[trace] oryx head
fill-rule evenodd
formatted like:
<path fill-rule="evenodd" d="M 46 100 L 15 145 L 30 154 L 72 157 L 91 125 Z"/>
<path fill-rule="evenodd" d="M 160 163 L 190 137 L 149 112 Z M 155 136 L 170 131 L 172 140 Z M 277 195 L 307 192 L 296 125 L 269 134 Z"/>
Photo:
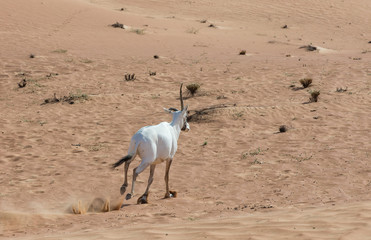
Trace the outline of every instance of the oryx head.
<path fill-rule="evenodd" d="M 182 89 L 183 83 L 181 83 L 180 90 L 180 96 L 181 110 L 179 110 L 175 108 L 172 107 L 168 109 L 164 108 L 165 111 L 173 114 L 173 120 L 177 121 L 180 125 L 182 131 L 186 131 L 186 132 L 190 130 L 190 127 L 187 121 L 188 108 L 188 104 L 185 108 L 184 106 L 182 94 Z"/>

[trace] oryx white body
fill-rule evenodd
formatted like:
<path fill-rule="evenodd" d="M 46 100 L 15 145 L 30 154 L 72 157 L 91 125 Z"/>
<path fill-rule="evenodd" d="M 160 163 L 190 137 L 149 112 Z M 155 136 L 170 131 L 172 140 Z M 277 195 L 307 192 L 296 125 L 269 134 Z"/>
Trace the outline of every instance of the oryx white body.
<path fill-rule="evenodd" d="M 166 170 L 165 174 L 166 192 L 165 197 L 173 197 L 177 192 L 170 192 L 168 184 L 170 167 L 178 146 L 178 140 L 181 130 L 186 131 L 191 130 L 187 122 L 187 110 L 188 106 L 183 109 L 183 104 L 182 95 L 180 91 L 182 110 L 180 111 L 173 108 L 164 110 L 172 114 L 173 118 L 171 122 L 163 122 L 157 125 L 143 127 L 135 133 L 131 139 L 130 145 L 128 151 L 128 155 L 124 157 L 114 164 L 113 165 L 113 169 L 125 162 L 125 176 L 124 183 L 121 187 L 120 192 L 124 194 L 128 185 L 127 178 L 127 172 L 130 164 L 134 159 L 138 155 L 142 160 L 138 167 L 134 168 L 133 173 L 133 177 L 131 193 L 127 194 L 126 199 L 130 199 L 134 194 L 134 188 L 136 177 L 150 165 L 150 174 L 146 191 L 138 200 L 138 203 L 147 203 L 147 198 L 150 185 L 152 184 L 154 171 L 157 164 L 166 161 Z"/>
<path fill-rule="evenodd" d="M 131 142 L 129 147 L 128 154 L 133 156 L 137 155 L 143 160 L 137 168 L 138 173 L 142 172 L 145 168 L 152 164 L 157 164 L 167 160 L 173 158 L 177 150 L 178 145 L 177 144 L 183 122 L 184 115 L 182 111 L 173 112 L 173 120 L 171 123 L 167 122 L 163 122 L 157 125 L 143 127 L 135 133 L 131 139 Z M 187 122 L 188 129 L 189 131 L 189 126 Z"/>

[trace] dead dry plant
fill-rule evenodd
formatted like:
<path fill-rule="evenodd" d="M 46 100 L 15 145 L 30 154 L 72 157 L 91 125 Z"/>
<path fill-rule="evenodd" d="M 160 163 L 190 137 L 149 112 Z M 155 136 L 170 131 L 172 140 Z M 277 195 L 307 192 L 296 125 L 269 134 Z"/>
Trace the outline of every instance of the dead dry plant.
<path fill-rule="evenodd" d="M 198 90 L 199 90 L 200 86 L 198 83 L 191 83 L 193 84 L 188 84 L 186 87 L 189 93 L 193 96 L 195 95 Z"/>
<path fill-rule="evenodd" d="M 125 74 L 125 80 L 128 81 L 133 81 L 137 78 L 136 77 L 134 73 L 132 74 Z"/>
<path fill-rule="evenodd" d="M 304 78 L 300 80 L 301 85 L 302 83 L 303 88 L 307 88 L 308 86 L 312 84 L 312 79 L 310 78 Z"/>
<path fill-rule="evenodd" d="M 310 92 L 311 95 L 309 100 L 311 101 L 309 102 L 317 102 L 318 100 L 319 94 L 320 96 L 320 91 L 318 90 L 314 90 Z"/>

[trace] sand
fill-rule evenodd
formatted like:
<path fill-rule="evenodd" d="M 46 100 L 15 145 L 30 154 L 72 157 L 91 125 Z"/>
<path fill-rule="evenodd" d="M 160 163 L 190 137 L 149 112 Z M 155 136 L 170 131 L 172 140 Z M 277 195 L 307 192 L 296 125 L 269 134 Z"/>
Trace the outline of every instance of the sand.
<path fill-rule="evenodd" d="M 0 149 L 0 239 L 280 239 L 368 239 L 371 235 L 371 150 L 371 32 L 371 2 L 367 0 L 345 1 L 255 1 L 249 0 L 217 1 L 29 0 L 2 0 L 0 6 Z M 123 166 L 113 170 L 109 167 L 126 154 L 131 136 L 141 127 L 171 120 L 171 116 L 163 111 L 163 107 L 179 107 L 179 85 L 200 83 L 200 90 L 193 96 L 185 92 L 185 104 L 189 104 L 191 131 L 180 135 L 179 147 L 170 171 L 170 188 L 178 192 L 177 198 L 165 199 L 164 164 L 157 166 L 147 205 L 137 205 L 136 200 L 145 190 L 149 169 L 137 178 L 136 196 L 126 202 L 120 194 L 120 187 L 123 182 Z M 304 90 L 298 81 L 303 78 L 312 78 L 313 84 Z M 320 90 L 318 102 L 309 102 L 310 92 Z M 133 167 L 139 164 L 139 158 L 133 162 L 129 171 L 130 185 Z M 135 74 L 135 81 L 125 81 L 125 74 Z M 288 131 L 279 133 L 280 125 L 286 125 Z M 115 22 L 123 24 L 124 28 L 112 28 Z M 308 45 L 316 47 L 316 51 L 305 51 Z"/>

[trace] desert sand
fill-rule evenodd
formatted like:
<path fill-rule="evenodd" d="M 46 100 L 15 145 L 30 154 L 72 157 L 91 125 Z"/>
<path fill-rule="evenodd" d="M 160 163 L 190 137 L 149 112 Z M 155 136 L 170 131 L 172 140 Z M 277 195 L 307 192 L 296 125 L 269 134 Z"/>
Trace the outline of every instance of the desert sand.
<path fill-rule="evenodd" d="M 0 239 L 302 239 L 371 239 L 371 43 L 371 2 L 367 0 L 341 1 L 296 0 L 280 1 L 264 0 L 200 1 L 66 0 L 1 0 L 0 5 L 0 173 Z M 180 135 L 179 147 L 170 171 L 170 188 L 178 192 L 177 198 L 165 199 L 164 164 L 157 166 L 149 197 L 149 204 L 139 206 L 135 200 L 145 191 L 149 170 L 138 176 L 135 197 L 127 201 L 118 192 L 123 181 L 123 166 L 112 171 L 111 165 L 126 154 L 131 136 L 141 127 L 171 120 L 171 116 L 163 111 L 163 107 L 179 107 L 179 84 L 199 83 L 200 87 L 194 97 L 185 91 L 185 104 L 189 105 L 191 131 Z M 310 92 L 320 90 L 318 102 L 309 102 Z M 298 81 L 310 77 L 313 83 L 305 90 Z M 129 177 L 131 185 L 132 169 L 141 162 L 138 157 L 130 166 Z M 135 74 L 135 81 L 125 81 L 125 74 Z M 123 24 L 123 28 L 112 28 L 115 22 Z M 287 132 L 278 132 L 281 125 L 286 125 Z M 313 46 L 315 51 L 308 51 L 302 46 Z M 93 200 L 95 211 L 88 211 Z"/>

